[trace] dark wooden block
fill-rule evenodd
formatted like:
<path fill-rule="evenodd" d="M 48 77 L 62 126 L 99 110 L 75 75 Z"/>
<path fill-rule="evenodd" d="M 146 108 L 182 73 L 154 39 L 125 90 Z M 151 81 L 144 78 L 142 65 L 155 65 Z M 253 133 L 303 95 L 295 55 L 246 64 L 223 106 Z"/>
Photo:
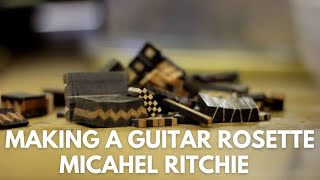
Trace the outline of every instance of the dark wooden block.
<path fill-rule="evenodd" d="M 218 104 L 217 104 L 213 101 L 212 97 L 207 94 L 201 93 L 199 93 L 198 96 L 198 104 L 197 104 L 199 107 L 201 112 L 206 114 L 210 116 L 213 116 L 216 108 L 217 108 Z"/>
<path fill-rule="evenodd" d="M 113 59 L 109 61 L 106 65 L 103 70 L 104 72 L 117 71 L 124 71 L 125 69 L 124 67 L 119 60 Z"/>
<path fill-rule="evenodd" d="M 68 73 L 64 75 L 64 81 L 66 85 L 65 92 L 65 104 L 68 108 L 72 108 L 73 106 L 72 100 L 72 96 L 78 96 L 97 95 L 118 94 L 122 94 L 126 93 L 128 87 L 127 82 L 127 76 L 126 72 L 83 72 L 81 73 Z"/>
<path fill-rule="evenodd" d="M 257 93 L 253 94 L 249 94 L 248 96 L 252 98 L 257 104 L 260 110 L 267 111 L 282 111 L 284 108 L 284 94 L 280 93 L 271 93 L 267 94 L 263 93 Z"/>
<path fill-rule="evenodd" d="M 244 121 L 248 120 L 250 122 L 259 121 L 259 111 L 257 106 L 253 100 L 252 98 L 248 97 L 242 97 L 243 100 L 247 103 L 250 108 L 250 113 L 248 119 L 245 119 L 243 118 Z"/>
<path fill-rule="evenodd" d="M 235 83 L 219 83 L 221 82 L 213 83 L 201 83 L 203 82 L 188 80 L 189 86 L 193 86 L 193 88 L 199 90 L 197 91 L 204 90 L 213 90 L 230 92 L 234 92 L 241 95 L 243 94 L 246 95 L 248 94 L 249 88 L 247 85 Z"/>
<path fill-rule="evenodd" d="M 203 93 L 199 93 L 198 98 L 198 105 L 200 109 L 200 113 L 201 112 L 213 118 L 213 122 L 222 122 L 224 119 L 223 113 L 223 109 L 221 106 L 221 98 L 211 97 L 208 95 Z"/>
<path fill-rule="evenodd" d="M 127 74 L 124 72 L 81 72 L 79 73 L 68 73 L 64 75 L 64 82 L 67 86 L 65 91 L 68 96 L 75 95 L 73 96 L 88 95 L 98 95 L 115 94 L 119 93 L 120 94 L 126 92 L 128 87 L 127 82 Z"/>
<path fill-rule="evenodd" d="M 232 106 L 234 110 L 232 115 L 230 123 L 231 122 L 242 122 L 242 118 L 241 107 L 242 109 L 240 102 L 239 103 L 239 98 L 229 98 L 229 101 Z"/>
<path fill-rule="evenodd" d="M 161 99 L 166 98 L 174 100 L 180 103 L 189 107 L 193 107 L 194 106 L 194 102 L 190 99 L 187 97 L 183 97 L 169 91 L 161 88 L 150 85 L 146 88 L 153 94 L 156 99 L 163 100 Z"/>
<path fill-rule="evenodd" d="M 265 110 L 266 109 L 270 109 L 272 111 L 282 111 L 284 108 L 284 94 L 280 93 L 271 93 L 267 94 L 266 98 L 263 104 Z"/>
<path fill-rule="evenodd" d="M 165 126 L 176 126 L 178 123 L 177 118 L 173 117 L 164 117 L 165 122 Z"/>
<path fill-rule="evenodd" d="M 20 113 L 25 117 L 29 118 L 32 117 L 36 117 L 46 115 L 48 112 L 48 106 L 46 98 L 47 97 L 43 94 L 36 95 L 25 93 L 14 93 L 10 94 L 3 94 L 1 95 L 2 105 L 3 108 L 12 108 L 19 113 Z"/>
<path fill-rule="evenodd" d="M 175 114 L 175 115 L 172 116 L 176 118 L 177 118 L 178 124 L 188 124 L 195 125 L 199 125 L 200 123 L 184 116 L 179 114 Z"/>
<path fill-rule="evenodd" d="M 163 104 L 167 107 L 171 109 L 180 113 L 180 114 L 189 118 L 200 123 L 205 124 L 207 125 L 212 124 L 212 117 L 211 117 L 207 115 L 190 108 L 173 100 L 165 98 L 163 101 Z"/>
<path fill-rule="evenodd" d="M 235 107 L 234 107 L 229 99 L 220 99 L 220 106 L 222 107 L 223 111 L 223 122 L 230 122 L 232 121 L 232 117 L 234 113 Z"/>
<path fill-rule="evenodd" d="M 65 101 L 64 90 L 62 89 L 55 89 L 51 88 L 47 88 L 43 90 L 45 92 L 43 93 L 48 93 L 53 95 L 54 102 L 54 106 L 57 107 L 61 107 L 65 106 Z"/>
<path fill-rule="evenodd" d="M 249 88 L 247 85 L 235 83 L 209 83 L 211 84 L 204 85 L 204 88 L 208 87 L 206 88 L 210 89 L 208 88 L 215 90 L 225 91 L 230 92 L 235 92 L 241 94 L 248 94 Z"/>
<path fill-rule="evenodd" d="M 0 129 L 5 129 L 18 127 L 27 126 L 29 122 L 28 120 L 19 113 L 12 108 L 1 108 L 0 111 Z"/>
<path fill-rule="evenodd" d="M 125 95 L 117 94 L 110 95 L 90 96 L 76 96 L 72 97 L 74 102 L 74 109 L 69 109 L 66 116 L 68 120 L 73 122 L 90 126 L 99 127 L 117 127 L 126 126 L 130 125 L 130 120 L 136 118 L 144 118 L 148 117 L 148 115 L 143 103 L 145 103 L 140 98 L 134 97 L 130 97 Z"/>
<path fill-rule="evenodd" d="M 239 74 L 236 72 L 220 72 L 222 73 L 218 73 L 204 74 L 206 73 L 198 74 L 193 74 L 192 77 L 195 80 L 199 81 L 203 83 L 223 82 L 239 82 Z"/>
<path fill-rule="evenodd" d="M 200 111 L 208 115 L 213 117 L 213 122 L 248 122 L 257 121 L 259 120 L 258 109 L 256 105 L 252 99 L 248 97 L 246 97 L 234 98 L 236 97 L 226 98 L 211 97 L 208 95 L 203 93 L 199 93 L 198 100 L 198 105 L 200 109 Z"/>

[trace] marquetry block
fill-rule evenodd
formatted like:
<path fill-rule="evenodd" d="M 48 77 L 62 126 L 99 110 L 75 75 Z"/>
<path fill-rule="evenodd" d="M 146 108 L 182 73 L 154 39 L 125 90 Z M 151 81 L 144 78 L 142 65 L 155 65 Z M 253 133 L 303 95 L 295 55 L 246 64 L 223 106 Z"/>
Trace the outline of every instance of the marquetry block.
<path fill-rule="evenodd" d="M 162 108 L 160 106 L 158 102 L 150 92 L 145 88 L 139 88 L 129 87 L 127 94 L 128 95 L 129 95 L 141 98 L 144 102 L 144 105 L 148 112 L 149 116 L 154 117 L 161 112 L 162 112 Z"/>
<path fill-rule="evenodd" d="M 28 122 L 27 118 L 23 117 L 20 113 L 16 111 L 12 108 L 1 108 L 0 111 L 0 129 L 5 129 L 18 127 L 27 126 L 29 122 Z"/>
<path fill-rule="evenodd" d="M 143 118 L 149 117 L 143 101 L 137 97 L 132 97 L 124 95 L 118 94 L 113 94 L 111 95 L 87 96 L 75 96 L 71 97 L 74 104 L 73 109 L 69 109 L 66 116 L 68 120 L 77 123 L 95 127 L 119 127 L 126 126 L 130 125 L 130 119 Z"/>
<path fill-rule="evenodd" d="M 243 97 L 235 98 L 237 97 L 224 98 L 212 97 L 207 94 L 201 93 L 199 93 L 198 98 L 198 105 L 200 109 L 200 111 L 207 115 L 212 116 L 213 120 L 213 122 L 250 122 L 259 121 L 259 111 L 257 106 L 253 100 L 249 97 Z"/>
<path fill-rule="evenodd" d="M 132 121 L 132 125 L 135 127 L 143 128 L 150 127 L 157 127 L 172 126 L 176 126 L 178 123 L 177 118 L 173 117 L 150 117 L 148 118 L 133 119 Z"/>
<path fill-rule="evenodd" d="M 40 94 L 36 95 L 25 93 L 12 93 L 10 94 L 2 94 L 1 97 L 1 103 L 3 108 L 12 108 L 19 113 L 21 113 L 24 117 L 28 118 L 42 116 L 47 114 L 48 112 L 48 105 L 47 100 L 45 94 Z"/>

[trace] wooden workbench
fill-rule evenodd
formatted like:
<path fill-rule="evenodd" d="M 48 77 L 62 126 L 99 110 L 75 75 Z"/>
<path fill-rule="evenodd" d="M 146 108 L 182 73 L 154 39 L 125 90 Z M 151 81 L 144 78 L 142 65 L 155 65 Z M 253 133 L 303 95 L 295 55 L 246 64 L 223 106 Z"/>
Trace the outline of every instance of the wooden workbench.
<path fill-rule="evenodd" d="M 210 128 L 188 125 L 180 125 L 176 127 L 165 127 L 161 129 L 191 130 L 195 132 L 200 129 L 206 129 L 215 136 L 218 129 L 226 129 L 232 132 L 242 129 L 252 132 L 259 129 L 265 130 L 272 129 L 316 129 L 316 148 L 309 150 L 295 149 L 291 148 L 274 150 L 270 149 L 216 149 L 195 149 L 187 148 L 183 150 L 161 149 L 150 150 L 146 148 L 135 150 L 124 144 L 124 148 L 118 151 L 116 148 L 104 149 L 103 144 L 96 149 L 78 149 L 74 148 L 68 149 L 38 149 L 34 148 L 26 149 L 5 149 L 4 144 L 6 130 L 0 130 L 0 180 L 15 179 L 91 179 L 125 179 L 129 178 L 150 179 L 170 178 L 197 179 L 211 179 L 215 178 L 228 179 L 299 179 L 306 177 L 305 179 L 319 179 L 320 152 L 318 148 L 320 144 L 320 118 L 320 95 L 318 89 L 314 88 L 312 80 L 304 73 L 290 73 L 282 72 L 274 73 L 266 72 L 262 73 L 252 72 L 243 72 L 240 79 L 249 85 L 253 91 L 278 91 L 286 93 L 285 112 L 273 114 L 271 121 L 254 123 L 244 123 L 216 124 Z M 84 155 L 89 156 L 96 154 L 103 156 L 111 155 L 115 157 L 119 155 L 135 155 L 140 154 L 153 155 L 157 160 L 155 167 L 162 168 L 164 162 L 161 157 L 167 154 L 180 155 L 231 155 L 246 154 L 250 156 L 249 167 L 249 174 L 245 175 L 220 174 L 206 175 L 202 173 L 179 175 L 161 173 L 157 175 L 120 174 L 116 175 L 111 173 L 98 175 L 87 174 L 59 174 L 59 161 L 61 155 Z M 88 63 L 81 61 L 69 61 L 65 58 L 58 61 L 22 61 L 11 65 L 0 71 L 0 93 L 23 91 L 34 93 L 41 92 L 43 88 L 54 87 L 63 87 L 62 74 L 71 71 L 83 71 L 88 70 Z M 27 133 L 31 130 L 48 130 L 73 129 L 88 130 L 89 128 L 68 122 L 62 118 L 56 118 L 56 113 L 38 118 L 32 118 L 28 127 L 16 129 L 14 131 L 21 129 Z M 124 128 L 115 128 L 124 143 L 128 134 L 136 128 L 130 127 Z M 95 130 L 99 133 L 99 137 L 104 138 L 112 129 L 101 128 Z M 293 141 L 289 139 L 289 143 Z"/>

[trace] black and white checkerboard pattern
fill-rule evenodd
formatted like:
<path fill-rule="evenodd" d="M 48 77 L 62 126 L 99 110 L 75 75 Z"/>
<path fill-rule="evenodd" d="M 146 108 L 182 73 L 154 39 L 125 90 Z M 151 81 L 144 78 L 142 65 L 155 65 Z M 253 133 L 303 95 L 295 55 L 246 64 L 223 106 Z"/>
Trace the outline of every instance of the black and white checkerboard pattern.
<path fill-rule="evenodd" d="M 144 101 L 144 105 L 147 111 L 149 116 L 154 117 L 162 111 L 162 110 L 158 103 L 155 99 L 151 93 L 150 94 L 146 88 L 142 88 L 144 89 L 130 87 L 128 90 L 128 91 L 127 95 L 134 96 L 135 96 L 136 93 L 138 97 L 143 99 Z"/>
<path fill-rule="evenodd" d="M 149 116 L 154 117 L 162 111 L 162 110 L 158 103 L 154 98 L 152 94 L 150 94 L 146 88 L 143 88 L 139 96 L 139 98 L 143 98 L 144 102 L 144 106 L 145 106 L 149 115 Z"/>

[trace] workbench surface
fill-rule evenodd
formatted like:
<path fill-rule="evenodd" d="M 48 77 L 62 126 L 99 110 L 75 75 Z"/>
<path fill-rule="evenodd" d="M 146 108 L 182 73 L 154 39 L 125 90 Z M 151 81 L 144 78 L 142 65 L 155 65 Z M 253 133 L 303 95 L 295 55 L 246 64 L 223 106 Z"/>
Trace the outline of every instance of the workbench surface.
<path fill-rule="evenodd" d="M 315 88 L 309 76 L 304 73 L 290 73 L 280 72 L 276 73 L 266 72 L 261 73 L 253 72 L 240 73 L 240 78 L 243 83 L 249 84 L 252 92 L 265 92 L 272 91 L 285 92 L 285 111 L 280 113 L 273 113 L 271 121 L 252 123 L 239 123 L 215 124 L 209 128 L 190 125 L 179 125 L 175 127 L 163 127 L 162 130 L 176 129 L 181 131 L 190 130 L 194 133 L 198 130 L 203 129 L 208 130 L 213 136 L 213 140 L 216 140 L 217 130 L 225 129 L 234 132 L 242 129 L 251 132 L 255 130 L 284 129 L 310 129 L 315 130 L 315 149 L 306 150 L 289 148 L 285 149 L 219 149 L 215 147 L 211 149 L 198 149 L 186 148 L 182 150 L 164 149 L 149 149 L 145 148 L 137 150 L 132 149 L 127 143 L 123 143 L 123 149 L 104 149 L 104 143 L 95 149 L 78 149 L 74 148 L 68 149 L 39 149 L 35 148 L 25 149 L 5 149 L 4 145 L 6 130 L 0 130 L 0 179 L 91 179 L 119 179 L 136 178 L 149 179 L 172 178 L 195 179 L 210 179 L 214 178 L 229 179 L 251 179 L 255 178 L 266 179 L 300 179 L 305 176 L 309 179 L 319 179 L 320 152 L 318 148 L 320 144 L 320 118 L 320 98 L 319 90 Z M 89 173 L 83 174 L 59 174 L 59 163 L 61 155 L 84 155 L 89 156 L 96 154 L 103 156 L 111 155 L 115 157 L 119 155 L 153 155 L 157 162 L 154 166 L 160 169 L 165 161 L 161 157 L 168 154 L 177 155 L 236 155 L 245 154 L 249 155 L 249 174 L 245 175 L 225 174 L 216 174 L 208 175 L 198 172 L 194 174 L 168 174 L 160 173 L 156 175 L 122 174 L 107 174 L 93 175 Z M 42 92 L 42 88 L 63 88 L 62 74 L 66 72 L 75 71 L 88 71 L 88 62 L 60 60 L 58 61 L 21 61 L 11 65 L 0 71 L 0 93 L 17 92 L 26 92 L 35 93 Z M 24 130 L 26 134 L 31 130 L 36 130 L 41 134 L 42 130 L 63 130 L 67 129 L 78 130 L 89 130 L 90 128 L 71 123 L 62 118 L 57 118 L 55 112 L 47 116 L 36 118 L 31 118 L 28 127 L 18 128 L 13 131 Z M 137 128 L 131 127 L 123 128 L 103 128 L 95 129 L 104 141 L 112 129 L 117 130 L 122 142 L 126 142 L 128 134 Z M 153 132 L 159 128 L 150 128 Z M 292 143 L 292 139 L 288 139 L 288 144 Z"/>

